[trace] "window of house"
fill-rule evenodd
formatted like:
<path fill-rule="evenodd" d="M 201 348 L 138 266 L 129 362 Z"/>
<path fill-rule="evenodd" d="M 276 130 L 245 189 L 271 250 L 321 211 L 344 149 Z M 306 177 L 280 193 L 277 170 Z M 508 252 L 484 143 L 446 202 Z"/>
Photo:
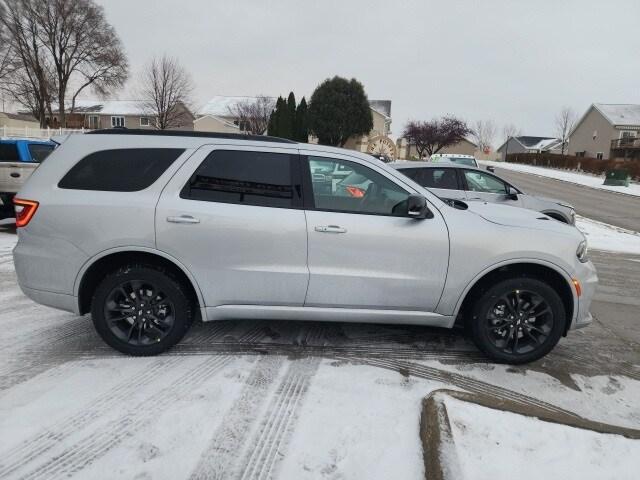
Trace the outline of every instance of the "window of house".
<path fill-rule="evenodd" d="M 295 155 L 254 151 L 233 151 L 217 150 L 208 155 L 192 176 L 181 192 L 181 197 L 194 200 L 268 207 L 293 208 L 298 189 L 295 193 L 292 178 L 292 165 Z"/>
<path fill-rule="evenodd" d="M 600 160 L 604 159 L 603 158 L 603 152 L 597 152 L 596 154 L 596 158 Z"/>
<path fill-rule="evenodd" d="M 634 131 L 622 131 L 620 134 L 620 138 L 629 138 L 636 137 L 636 132 Z"/>
<path fill-rule="evenodd" d="M 142 190 L 153 184 L 184 151 L 183 149 L 147 148 L 149 149 L 117 149 L 100 151 L 89 154 L 77 163 L 62 179 L 58 184 L 59 188 L 70 189 L 105 191 L 130 192 Z"/>
<path fill-rule="evenodd" d="M 351 161 L 318 157 L 309 157 L 309 168 L 311 175 L 310 181 L 313 200 L 313 208 L 318 210 L 351 213 L 397 216 L 403 216 L 406 209 L 409 193 L 394 182 L 372 169 Z M 338 172 L 345 172 L 346 175 L 337 175 Z M 324 172 L 330 172 L 327 176 Z"/>
<path fill-rule="evenodd" d="M 115 128 L 116 127 L 125 127 L 125 117 L 123 116 L 112 116 L 111 119 L 111 126 Z"/>
<path fill-rule="evenodd" d="M 150 126 L 150 121 L 149 117 L 140 117 L 140 126 L 146 127 Z"/>
<path fill-rule="evenodd" d="M 98 129 L 100 124 L 99 117 L 100 116 L 94 115 L 90 115 L 88 118 L 88 128 L 91 129 Z"/>

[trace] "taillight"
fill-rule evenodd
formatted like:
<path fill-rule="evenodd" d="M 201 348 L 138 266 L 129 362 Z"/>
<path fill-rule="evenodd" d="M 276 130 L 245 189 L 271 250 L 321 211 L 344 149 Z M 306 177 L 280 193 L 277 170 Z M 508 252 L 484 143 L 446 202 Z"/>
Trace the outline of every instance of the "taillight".
<path fill-rule="evenodd" d="M 30 221 L 33 217 L 38 207 L 39 202 L 25 199 L 14 198 L 13 201 L 15 207 L 16 223 L 16 227 L 25 227 Z"/>
<path fill-rule="evenodd" d="M 363 198 L 365 194 L 366 193 L 364 189 L 354 186 L 348 186 L 347 185 L 346 190 L 352 197 L 357 198 Z"/>

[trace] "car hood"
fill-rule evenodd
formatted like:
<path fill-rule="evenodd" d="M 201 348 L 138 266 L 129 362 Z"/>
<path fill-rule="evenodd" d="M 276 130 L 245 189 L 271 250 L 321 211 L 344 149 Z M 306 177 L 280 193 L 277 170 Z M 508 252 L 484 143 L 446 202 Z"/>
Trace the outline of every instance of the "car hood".
<path fill-rule="evenodd" d="M 499 225 L 524 228 L 532 228 L 540 230 L 551 231 L 570 236 L 583 235 L 573 226 L 554 220 L 540 212 L 517 207 L 484 202 L 467 202 L 468 210 L 488 221 Z"/>
<path fill-rule="evenodd" d="M 530 195 L 525 195 L 525 197 L 528 197 L 533 200 L 540 201 L 547 203 L 551 203 L 559 205 L 568 208 L 574 208 L 572 205 L 565 201 L 560 200 L 558 199 L 540 196 L 534 195 L 536 196 Z"/>

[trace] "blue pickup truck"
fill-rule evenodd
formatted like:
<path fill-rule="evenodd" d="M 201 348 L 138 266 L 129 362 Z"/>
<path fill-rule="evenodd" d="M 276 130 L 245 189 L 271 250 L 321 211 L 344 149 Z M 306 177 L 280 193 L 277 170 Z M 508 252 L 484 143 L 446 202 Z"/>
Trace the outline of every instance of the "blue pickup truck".
<path fill-rule="evenodd" d="M 0 219 L 14 216 L 12 200 L 15 194 L 21 187 L 39 164 L 52 152 L 56 145 L 54 142 L 45 140 L 17 139 L 0 139 Z"/>

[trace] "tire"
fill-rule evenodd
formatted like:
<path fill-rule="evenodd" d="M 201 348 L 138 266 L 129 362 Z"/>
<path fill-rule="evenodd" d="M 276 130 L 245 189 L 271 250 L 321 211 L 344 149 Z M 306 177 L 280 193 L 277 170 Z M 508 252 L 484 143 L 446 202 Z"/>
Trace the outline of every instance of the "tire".
<path fill-rule="evenodd" d="M 473 341 L 480 350 L 491 359 L 499 363 L 522 364 L 540 359 L 552 350 L 558 342 L 564 331 L 567 320 L 564 305 L 560 297 L 549 285 L 538 279 L 525 277 L 504 280 L 483 291 L 476 299 L 471 310 L 470 324 Z"/>
<path fill-rule="evenodd" d="M 92 298 L 91 309 L 92 319 L 96 330 L 104 341 L 113 348 L 125 354 L 136 356 L 145 356 L 156 355 L 169 349 L 182 339 L 192 324 L 194 317 L 194 304 L 184 285 L 168 271 L 162 267 L 151 265 L 127 265 L 106 276 L 97 287 Z"/>

